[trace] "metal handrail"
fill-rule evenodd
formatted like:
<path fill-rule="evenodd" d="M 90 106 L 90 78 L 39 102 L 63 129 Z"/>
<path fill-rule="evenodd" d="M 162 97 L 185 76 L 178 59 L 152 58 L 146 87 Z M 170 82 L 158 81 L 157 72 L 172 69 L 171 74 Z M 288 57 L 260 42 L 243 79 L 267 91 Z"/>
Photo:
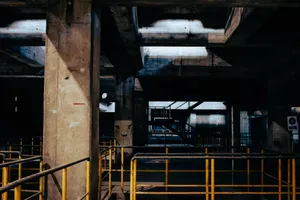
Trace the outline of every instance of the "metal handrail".
<path fill-rule="evenodd" d="M 27 182 L 33 180 L 31 179 L 35 179 L 43 177 L 53 173 L 69 167 L 75 165 L 84 161 L 89 161 L 90 159 L 91 158 L 87 157 L 76 161 L 74 161 L 70 163 L 61 165 L 54 168 L 43 171 L 29 176 L 23 178 L 19 180 L 17 180 L 8 184 L 7 185 L 0 188 L 0 193 L 8 192 L 8 191 L 17 187 Z M 40 155 L 39 157 L 41 157 Z"/>
<path fill-rule="evenodd" d="M 180 159 L 184 159 L 189 158 L 193 159 L 197 158 L 210 159 L 247 159 L 251 158 L 252 159 L 274 159 L 291 158 L 300 159 L 300 156 L 262 156 L 249 156 L 237 155 L 235 156 L 234 154 L 228 155 L 218 155 L 220 156 L 213 155 L 213 156 L 202 154 L 204 155 L 195 154 L 194 156 L 193 154 L 179 155 L 174 154 L 174 155 L 167 154 L 163 155 L 154 155 L 148 154 L 150 155 L 144 154 L 142 155 L 137 155 L 132 158 L 132 160 L 135 160 L 137 158 L 143 158 L 146 156 L 147 159 L 163 159 L 161 160 L 170 159 L 174 159 L 172 158 Z"/>
<path fill-rule="evenodd" d="M 293 200 L 296 200 L 297 196 L 295 196 L 300 194 L 297 190 L 296 179 L 296 162 L 295 160 L 300 158 L 300 157 L 296 155 L 292 156 L 289 155 L 283 156 L 282 155 L 270 157 L 278 159 L 278 185 L 265 185 L 264 182 L 264 158 L 257 156 L 248 156 L 232 155 L 224 158 L 233 159 L 235 157 L 240 158 L 247 159 L 247 184 L 241 185 L 240 184 L 222 185 L 215 184 L 215 172 L 217 171 L 215 168 L 215 159 L 221 159 L 225 157 L 205 156 L 200 155 L 202 154 L 193 153 L 195 154 L 188 153 L 184 156 L 177 156 L 176 154 L 170 155 L 166 151 L 165 156 L 151 156 L 151 153 L 147 155 L 148 154 L 133 155 L 135 156 L 131 159 L 130 170 L 130 200 L 136 200 L 136 195 L 139 194 L 174 194 L 190 194 L 199 195 L 201 194 L 206 196 L 206 200 L 208 200 L 210 195 L 212 200 L 214 200 L 216 195 L 228 194 L 230 195 L 245 194 L 268 195 L 266 194 L 278 195 L 278 199 L 281 200 L 283 195 L 291 195 Z M 194 159 L 201 158 L 205 159 L 205 185 L 199 184 L 195 185 L 187 184 L 189 185 L 175 184 L 168 184 L 168 159 L 174 159 L 172 158 L 187 159 Z M 152 159 L 150 158 L 161 159 L 166 160 L 165 179 L 165 184 L 137 184 L 137 159 Z M 261 159 L 261 184 L 250 184 L 250 158 L 256 158 Z M 189 192 L 180 192 L 168 191 L 168 187 L 205 187 L 205 191 Z M 282 174 L 282 158 L 288 158 L 288 174 L 289 174 L 288 178 L 287 185 L 283 185 Z M 215 191 L 215 187 L 247 187 L 249 191 L 220 191 Z M 165 192 L 149 191 L 138 191 L 136 187 L 147 187 L 145 186 L 160 187 L 165 187 Z M 264 191 L 263 188 L 272 187 L 278 188 L 278 191 L 274 192 Z M 250 187 L 262 187 L 261 192 L 257 192 L 250 191 Z M 286 192 L 281 189 L 285 187 L 288 188 Z M 209 159 L 211 162 L 211 167 L 209 170 Z M 209 172 L 211 179 L 211 183 L 209 183 Z M 292 169 L 292 176 L 291 176 L 290 166 Z M 250 154 L 249 148 L 247 150 L 248 154 Z"/>
<path fill-rule="evenodd" d="M 34 157 L 23 159 L 21 159 L 9 162 L 2 163 L 0 164 L 0 168 L 7 167 L 11 165 L 19 164 L 24 163 L 35 160 L 41 160 L 42 158 L 42 156 L 34 156 Z"/>
<path fill-rule="evenodd" d="M 0 153 L 7 154 L 16 154 L 21 155 L 21 152 L 19 151 L 0 151 Z"/>

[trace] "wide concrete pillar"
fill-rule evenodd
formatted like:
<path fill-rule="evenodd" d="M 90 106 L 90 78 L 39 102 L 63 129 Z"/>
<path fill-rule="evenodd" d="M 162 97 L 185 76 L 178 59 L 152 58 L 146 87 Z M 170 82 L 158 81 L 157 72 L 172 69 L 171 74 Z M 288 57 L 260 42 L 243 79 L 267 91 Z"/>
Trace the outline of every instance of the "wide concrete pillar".
<path fill-rule="evenodd" d="M 265 146 L 272 149 L 276 151 L 285 152 L 291 152 L 292 148 L 292 137 L 291 133 L 287 129 L 287 117 L 290 112 L 290 106 L 286 104 L 283 100 L 284 96 L 280 95 L 277 85 L 280 84 L 273 81 L 269 81 L 268 102 L 268 130 L 265 139 Z"/>
<path fill-rule="evenodd" d="M 115 115 L 115 137 L 119 145 L 124 146 L 132 146 L 133 144 L 133 103 L 134 97 L 133 99 L 134 89 L 134 77 L 125 78 L 121 76 L 117 76 L 116 79 L 116 92 Z M 130 154 L 132 153 L 132 149 L 126 148 L 124 153 Z"/>
<path fill-rule="evenodd" d="M 46 55 L 44 97 L 44 160 L 45 168 L 51 168 L 87 157 L 91 158 L 91 170 L 90 174 L 91 186 L 91 195 L 90 199 L 97 199 L 98 177 L 98 171 L 99 113 L 98 103 L 99 99 L 100 40 L 100 24 L 98 15 L 91 10 L 91 1 L 83 1 L 75 0 L 73 1 L 61 1 L 55 6 L 49 7 L 47 17 Z M 68 168 L 67 186 L 67 199 L 78 199 L 86 193 L 86 163 L 82 163 Z M 61 172 L 57 172 L 47 178 L 45 188 L 45 197 L 49 200 L 54 200 L 61 199 L 62 179 Z"/>

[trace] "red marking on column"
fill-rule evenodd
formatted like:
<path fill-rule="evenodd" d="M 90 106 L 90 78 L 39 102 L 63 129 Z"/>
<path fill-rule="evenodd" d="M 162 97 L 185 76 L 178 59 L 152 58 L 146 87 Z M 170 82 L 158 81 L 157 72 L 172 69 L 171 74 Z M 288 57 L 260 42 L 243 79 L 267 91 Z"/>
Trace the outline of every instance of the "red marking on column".
<path fill-rule="evenodd" d="M 80 103 L 76 102 L 78 103 L 72 103 L 76 106 L 81 105 L 85 105 L 85 103 Z"/>

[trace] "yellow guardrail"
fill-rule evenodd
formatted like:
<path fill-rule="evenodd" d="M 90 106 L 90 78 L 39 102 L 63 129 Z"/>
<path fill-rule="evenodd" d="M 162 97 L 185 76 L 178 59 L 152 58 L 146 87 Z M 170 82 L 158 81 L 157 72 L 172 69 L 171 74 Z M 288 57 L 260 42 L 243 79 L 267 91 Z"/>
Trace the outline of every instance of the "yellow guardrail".
<path fill-rule="evenodd" d="M 225 185 L 215 185 L 212 191 L 214 194 L 254 194 L 249 190 L 252 188 L 256 188 L 261 187 L 261 191 L 257 194 L 278 194 L 278 198 L 279 200 L 282 194 L 290 194 L 291 184 L 291 170 L 295 168 L 291 168 L 291 158 L 287 160 L 288 166 L 287 170 L 288 178 L 287 183 L 282 180 L 282 159 L 288 157 L 282 157 L 286 154 L 271 153 L 264 153 L 264 149 L 259 153 L 251 154 L 250 148 L 246 148 L 246 153 L 234 153 L 236 154 L 228 153 L 208 153 L 214 150 L 211 148 L 187 147 L 182 149 L 200 150 L 205 152 L 201 156 L 201 158 L 205 158 L 205 165 L 203 169 L 169 169 L 169 156 L 173 157 L 181 153 L 169 153 L 170 149 L 174 148 L 178 149 L 178 147 L 167 147 L 163 148 L 165 161 L 165 169 L 136 169 L 134 162 L 133 162 L 129 169 L 125 169 L 124 163 L 125 153 L 125 149 L 144 149 L 144 150 L 156 148 L 158 147 L 126 147 L 112 146 L 100 152 L 99 161 L 99 192 L 101 197 L 101 189 L 104 181 L 108 184 L 107 193 L 108 196 L 112 195 L 112 188 L 119 188 L 115 186 L 120 186 L 120 191 L 115 192 L 124 192 L 124 174 L 127 173 L 133 174 L 134 173 L 165 173 L 165 182 L 161 185 L 136 185 L 135 187 L 165 187 L 165 191 L 168 192 L 168 189 L 174 187 L 205 187 L 205 195 L 207 200 L 211 192 L 207 193 L 212 184 L 214 185 L 215 178 L 215 173 L 224 172 L 242 172 L 246 174 L 247 180 L 246 184 L 240 185 L 235 185 L 231 184 Z M 174 172 L 185 173 L 204 173 L 206 184 L 202 185 L 175 185 L 169 184 L 169 174 Z M 233 159 L 237 156 L 242 156 L 246 163 L 246 168 L 241 170 L 233 169 L 214 169 L 214 160 L 213 161 L 211 155 L 224 155 Z M 278 158 L 278 177 L 275 179 L 279 180 L 277 185 L 264 185 L 264 177 L 270 175 L 265 172 L 265 160 L 271 156 Z M 235 187 L 246 188 L 247 192 L 228 192 L 226 193 L 214 192 L 215 187 L 226 187 Z M 251 172 L 260 173 L 260 184 L 251 184 Z M 251 161 L 254 157 L 252 156 L 255 155 L 255 159 L 260 159 L 260 166 L 256 169 L 251 169 Z M 112 173 L 120 173 L 120 181 L 112 182 Z M 269 187 L 271 188 L 278 187 L 278 193 L 269 193 L 263 190 Z M 287 188 L 287 192 L 283 192 L 280 188 Z M 209 176 L 213 176 L 209 185 Z M 116 164 L 117 154 L 120 159 Z M 132 184 L 129 188 L 132 189 Z M 213 168 L 209 168 L 210 165 Z M 176 192 L 171 194 L 177 194 Z M 201 192 L 196 194 L 202 194 Z"/>
<path fill-rule="evenodd" d="M 7 200 L 8 198 L 8 192 L 13 189 L 14 191 L 14 200 L 21 200 L 21 185 L 22 185 L 34 179 L 39 179 L 40 186 L 39 187 L 39 191 L 38 191 L 30 197 L 26 198 L 28 199 L 32 198 L 36 196 L 39 196 L 39 200 L 43 200 L 43 177 L 44 177 L 55 172 L 62 171 L 62 200 L 67 200 L 67 168 L 83 162 L 86 162 L 87 167 L 86 174 L 86 193 L 80 199 L 86 198 L 88 200 L 90 199 L 90 164 L 89 157 L 84 158 L 70 163 L 66 164 L 50 169 L 43 171 L 42 170 L 43 166 L 41 162 L 40 165 L 41 172 L 28 176 L 25 177 L 7 184 L 7 180 L 6 176 L 7 172 L 7 167 L 12 163 L 17 164 L 38 159 L 42 159 L 41 155 L 34 157 L 15 161 L 13 161 L 11 163 L 6 163 L 0 164 L 0 167 L 4 168 L 4 179 L 5 184 L 0 188 L 0 193 L 2 196 L 2 200 Z"/>
<path fill-rule="evenodd" d="M 11 167 L 15 165 L 18 165 L 18 181 L 22 179 L 22 164 L 28 163 L 30 162 L 34 162 L 38 160 L 40 160 L 40 165 L 42 165 L 42 157 L 40 156 L 34 156 L 34 157 L 23 159 L 16 160 L 0 164 L 0 168 L 2 168 L 2 187 L 5 187 L 11 183 L 9 183 L 10 167 Z M 8 191 L 3 193 L 2 194 L 2 200 L 7 200 L 8 198 Z M 20 192 L 22 191 L 21 188 L 21 186 L 19 186 L 16 190 Z M 14 153 L 19 153 L 17 152 L 11 152 L 7 151 L 9 152 L 4 152 L 7 153 L 11 154 Z M 16 197 L 18 197 L 19 193 L 18 193 Z M 37 192 L 35 191 L 29 191 L 32 192 Z"/>
<path fill-rule="evenodd" d="M 42 155 L 43 139 L 42 137 L 32 137 L 26 138 L 22 137 L 24 138 L 13 139 L 12 138 L 13 142 L 9 141 L 7 143 L 7 147 L 9 151 L 20 151 L 23 156 L 25 153 L 26 152 L 28 156 L 37 155 Z"/>
<path fill-rule="evenodd" d="M 288 195 L 288 197 L 292 196 L 292 200 L 296 200 L 296 195 L 300 195 L 300 192 L 297 192 L 296 179 L 296 159 L 299 159 L 300 157 L 294 155 L 288 154 L 275 155 L 273 154 L 261 154 L 257 153 L 253 154 L 245 154 L 239 153 L 235 154 L 223 153 L 213 153 L 209 154 L 203 153 L 191 153 L 187 154 L 183 153 L 138 153 L 131 159 L 130 170 L 131 168 L 130 179 L 130 200 L 136 200 L 136 196 L 139 194 L 153 194 L 151 195 L 160 194 L 169 195 L 173 194 L 180 195 L 186 194 L 193 195 L 205 195 L 207 200 L 209 200 L 209 195 L 211 200 L 214 200 L 216 195 L 267 195 L 271 194 L 274 195 L 278 195 L 278 199 L 281 200 L 283 195 Z M 205 184 L 181 184 L 183 185 L 176 184 L 168 184 L 167 177 L 166 177 L 165 184 L 155 184 L 157 185 L 149 184 L 138 184 L 137 179 L 137 172 L 139 172 L 137 165 L 139 159 L 158 159 L 162 160 L 175 159 L 205 159 Z M 243 185 L 239 184 L 219 185 L 215 184 L 215 175 L 217 170 L 215 168 L 215 160 L 220 159 L 247 159 L 247 161 L 251 159 L 276 159 L 278 163 L 278 184 L 273 185 L 255 184 L 247 184 Z M 282 176 L 282 159 L 287 159 L 289 162 L 292 161 L 292 183 L 288 180 L 287 184 L 283 185 Z M 171 187 L 177 187 L 201 188 L 205 188 L 205 191 L 189 192 L 184 191 L 180 192 L 167 191 Z M 249 189 L 246 191 L 242 191 L 220 192 L 215 191 L 215 188 L 221 188 L 224 187 L 233 187 L 231 188 L 239 187 L 241 188 L 246 187 Z M 278 188 L 278 191 L 274 192 L 268 192 L 264 191 L 258 192 L 253 192 L 249 191 L 250 187 L 274 188 Z M 159 191 L 137 191 L 137 187 L 164 187 L 167 189 L 163 192 Z M 287 192 L 283 192 L 282 189 L 284 187 L 288 188 Z M 288 168 L 288 174 L 290 174 L 290 168 Z M 209 183 L 209 173 L 211 179 Z M 292 188 L 292 192 L 290 192 L 289 188 Z M 208 166 L 210 162 L 210 170 Z M 263 167 L 261 172 L 263 174 Z"/>

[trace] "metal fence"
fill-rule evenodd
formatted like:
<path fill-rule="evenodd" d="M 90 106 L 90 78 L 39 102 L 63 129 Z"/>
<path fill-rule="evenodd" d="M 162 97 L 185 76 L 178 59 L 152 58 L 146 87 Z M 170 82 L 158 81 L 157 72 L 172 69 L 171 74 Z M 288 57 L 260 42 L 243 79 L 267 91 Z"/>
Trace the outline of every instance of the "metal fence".
<path fill-rule="evenodd" d="M 125 153 L 128 148 L 138 151 L 146 151 L 151 152 L 153 148 L 157 151 L 157 147 L 119 147 L 113 146 L 101 151 L 99 159 L 99 175 L 100 179 L 99 186 L 99 192 L 103 191 L 101 187 L 107 186 L 107 193 L 106 197 L 112 195 L 114 187 L 115 192 L 125 192 L 125 185 L 124 176 L 130 174 L 130 186 L 129 191 L 131 200 L 136 200 L 136 195 L 147 194 L 159 194 L 172 195 L 176 194 L 205 195 L 207 200 L 210 198 L 213 200 L 216 195 L 278 195 L 278 199 L 280 200 L 283 195 L 287 195 L 288 199 L 292 198 L 294 200 L 298 194 L 296 184 L 296 159 L 300 158 L 296 155 L 292 154 L 265 153 L 263 149 L 260 153 L 251 153 L 249 148 L 245 148 L 244 153 L 212 153 L 215 148 L 181 147 L 181 152 L 190 151 L 203 152 L 201 153 L 188 153 L 168 152 L 173 149 L 169 147 L 159 149 L 165 153 L 136 153 L 130 162 L 130 168 L 126 168 L 125 157 Z M 204 174 L 205 179 L 205 183 L 201 184 L 171 184 L 168 177 L 173 173 L 195 173 Z M 196 169 L 171 169 L 169 160 L 181 160 L 183 159 L 191 159 L 204 161 L 202 168 Z M 221 184 L 215 184 L 215 178 L 218 173 L 235 173 L 244 174 L 246 178 L 245 183 L 241 184 L 232 182 Z M 148 184 L 144 181 L 140 182 L 136 179 L 138 173 L 151 173 L 150 177 L 163 172 L 165 178 L 162 183 L 152 183 Z M 144 169 L 138 166 L 139 161 L 146 160 L 156 159 L 164 161 L 164 167 L 159 169 Z M 240 169 L 236 168 L 224 169 L 217 169 L 215 162 L 219 160 L 229 160 L 234 162 L 245 163 L 245 167 Z M 168 190 L 172 188 L 198 188 L 204 190 L 191 192 L 181 191 L 183 192 Z M 232 191 L 226 192 L 216 191 L 216 188 L 220 189 L 225 187 L 240 188 L 246 191 Z M 140 188 L 164 188 L 166 191 L 140 191 Z M 268 161 L 270 166 L 276 166 L 277 170 L 276 174 L 272 174 L 273 171 L 264 165 Z M 271 184 L 265 183 L 265 178 L 272 178 L 272 182 L 276 182 L 278 184 Z M 251 175 L 260 176 L 259 182 L 252 180 Z M 113 174 L 119 174 L 120 179 L 112 181 Z M 288 180 L 282 180 L 284 176 Z M 273 189 L 270 192 L 268 188 Z"/>

